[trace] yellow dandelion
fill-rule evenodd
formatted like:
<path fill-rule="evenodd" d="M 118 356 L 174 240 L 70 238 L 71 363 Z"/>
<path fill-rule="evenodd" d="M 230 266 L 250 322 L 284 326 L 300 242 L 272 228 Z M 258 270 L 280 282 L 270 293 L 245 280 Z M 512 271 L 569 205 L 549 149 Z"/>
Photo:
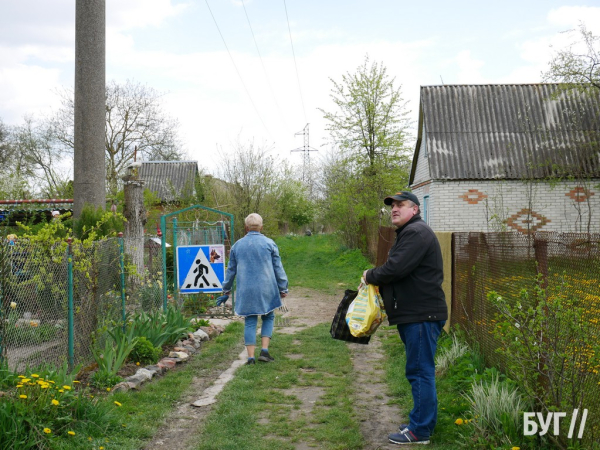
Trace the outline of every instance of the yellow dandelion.
<path fill-rule="evenodd" d="M 56 406 L 59 405 L 59 401 L 55 399 L 52 399 L 51 403 Z"/>
<path fill-rule="evenodd" d="M 51 429 L 48 428 L 44 428 L 43 431 L 44 433 L 49 434 L 51 433 Z"/>
<path fill-rule="evenodd" d="M 25 379 L 23 378 L 27 378 L 26 377 L 22 375 L 18 375 L 18 378 Z"/>
<path fill-rule="evenodd" d="M 80 381 L 74 380 L 73 383 L 78 384 L 80 383 Z"/>
<path fill-rule="evenodd" d="M 11 308 L 14 309 L 16 308 L 17 304 L 16 302 L 11 302 L 10 305 Z"/>
<path fill-rule="evenodd" d="M 39 378 L 39 375 L 34 373 L 30 375 L 32 378 Z"/>
<path fill-rule="evenodd" d="M 66 433 L 72 436 L 74 436 L 76 433 L 73 431 L 69 431 Z"/>
<path fill-rule="evenodd" d="M 140 364 L 140 362 L 136 362 L 136 366 L 139 366 Z"/>
<path fill-rule="evenodd" d="M 67 390 L 71 390 L 71 387 L 67 385 L 65 385 L 64 384 L 63 389 Z"/>
<path fill-rule="evenodd" d="M 520 447 L 514 446 L 510 449 L 513 450 L 520 450 Z"/>
<path fill-rule="evenodd" d="M 22 381 L 22 383 L 26 383 L 32 380 L 28 378 L 23 378 Z"/>
<path fill-rule="evenodd" d="M 105 447 L 101 446 L 100 445 L 99 450 L 104 450 L 104 448 Z"/>
<path fill-rule="evenodd" d="M 121 406 L 123 405 L 119 402 L 118 401 L 114 401 L 114 403 L 115 405 L 120 407 Z"/>
<path fill-rule="evenodd" d="M 458 425 L 462 425 L 464 422 L 462 418 L 458 418 L 457 420 L 456 418 L 455 424 Z"/>
<path fill-rule="evenodd" d="M 62 393 L 64 393 L 64 391 L 65 390 L 61 389 L 57 392 Z"/>
<path fill-rule="evenodd" d="M 18 397 L 21 399 L 26 399 L 28 398 L 27 395 L 22 394 Z"/>
<path fill-rule="evenodd" d="M 111 388 L 109 387 L 107 387 L 106 390 L 108 392 L 110 392 Z"/>

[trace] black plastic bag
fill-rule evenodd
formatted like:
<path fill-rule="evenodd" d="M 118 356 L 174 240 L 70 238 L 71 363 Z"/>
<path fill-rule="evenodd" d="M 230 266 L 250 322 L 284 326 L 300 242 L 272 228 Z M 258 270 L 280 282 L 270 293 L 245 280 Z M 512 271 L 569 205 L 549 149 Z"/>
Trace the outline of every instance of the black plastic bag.
<path fill-rule="evenodd" d="M 357 295 L 359 291 L 351 290 L 346 290 L 343 298 L 338 307 L 335 315 L 333 319 L 330 331 L 332 338 L 349 342 L 364 344 L 368 344 L 372 336 L 356 337 L 352 335 L 346 321 L 346 315 L 350 305 Z"/>

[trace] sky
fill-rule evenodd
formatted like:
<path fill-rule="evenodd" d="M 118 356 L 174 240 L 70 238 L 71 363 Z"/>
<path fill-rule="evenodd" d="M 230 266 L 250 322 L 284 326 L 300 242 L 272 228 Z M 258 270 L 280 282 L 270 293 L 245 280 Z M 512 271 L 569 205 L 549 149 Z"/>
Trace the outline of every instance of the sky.
<path fill-rule="evenodd" d="M 162 94 L 161 101 L 165 114 L 180 121 L 179 133 L 187 160 L 196 160 L 206 172 L 218 175 L 222 159 L 238 143 L 254 142 L 280 160 L 286 159 L 301 170 L 304 153 L 291 151 L 303 148 L 307 124 L 311 163 L 316 164 L 331 149 L 322 110 L 335 112 L 330 96 L 332 80 L 340 81 L 345 73 L 354 73 L 366 58 L 385 66 L 396 87 L 400 87 L 413 123 L 417 123 L 420 86 L 450 84 L 540 83 L 553 53 L 578 39 L 576 29 L 581 22 L 596 36 L 600 35 L 600 0 L 507 0 L 500 2 L 424 0 L 420 2 L 395 0 L 106 0 L 106 79 L 123 83 L 128 80 L 149 86 Z M 0 0 L 0 119 L 7 125 L 18 125 L 26 115 L 41 117 L 51 114 L 60 105 L 59 91 L 74 87 L 75 39 L 75 0 Z"/>

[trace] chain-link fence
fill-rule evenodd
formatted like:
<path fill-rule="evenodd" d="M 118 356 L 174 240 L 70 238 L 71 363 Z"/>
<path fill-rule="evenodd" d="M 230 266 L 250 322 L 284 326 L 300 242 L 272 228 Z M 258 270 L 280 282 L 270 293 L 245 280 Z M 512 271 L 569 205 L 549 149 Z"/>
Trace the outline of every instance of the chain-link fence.
<path fill-rule="evenodd" d="M 571 401 L 576 396 L 584 403 L 573 406 L 596 411 L 600 405 L 599 374 L 600 366 L 593 349 L 600 341 L 600 234 L 546 233 L 521 234 L 517 233 L 453 233 L 453 287 L 452 324 L 458 324 L 472 345 L 476 345 L 488 364 L 500 367 L 510 373 L 511 362 L 506 350 L 508 346 L 506 340 L 509 330 L 501 325 L 507 316 L 498 314 L 500 310 L 488 296 L 491 292 L 496 292 L 515 317 L 531 317 L 533 321 L 544 315 L 538 323 L 549 326 L 539 330 L 539 339 L 518 344 L 532 346 L 532 362 L 542 354 L 541 343 L 552 352 L 551 345 L 554 338 L 558 344 L 555 352 L 564 357 L 564 364 L 548 375 L 561 379 L 564 392 L 573 395 L 569 400 L 565 394 L 562 400 Z M 591 442 L 600 437 L 600 418 L 592 416 L 588 417 L 585 440 Z M 567 340 L 573 339 L 573 324 L 561 324 L 560 320 L 571 320 L 585 331 L 586 344 L 559 342 L 561 338 Z M 542 388 L 549 385 L 547 376 L 539 376 Z M 514 330 L 525 325 L 513 320 L 509 325 Z M 517 330 L 513 339 L 521 340 L 527 335 Z M 546 307 L 548 300 L 553 301 L 556 309 L 551 310 Z M 542 356 L 539 365 L 550 365 Z M 564 375 L 570 370 L 570 380 Z M 578 379 L 582 383 L 578 386 L 574 386 Z M 555 398 L 560 398 L 561 393 L 556 392 Z"/>
<path fill-rule="evenodd" d="M 162 272 L 162 253 L 158 245 L 145 238 L 143 247 L 143 267 L 139 268 L 130 263 L 125 251 L 128 241 L 122 238 L 113 238 L 86 245 L 51 246 L 22 240 L 15 243 L 0 244 L 0 340 L 1 357 L 7 361 L 10 368 L 17 371 L 44 363 L 60 366 L 68 362 L 73 365 L 86 364 L 94 360 L 91 353 L 95 332 L 106 324 L 122 321 L 127 315 L 139 310 L 150 311 L 163 306 Z"/>

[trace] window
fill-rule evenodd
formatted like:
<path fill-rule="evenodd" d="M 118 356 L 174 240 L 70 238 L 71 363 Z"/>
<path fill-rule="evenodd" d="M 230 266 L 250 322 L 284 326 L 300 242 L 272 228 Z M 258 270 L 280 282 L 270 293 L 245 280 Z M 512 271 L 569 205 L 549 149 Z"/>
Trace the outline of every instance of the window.
<path fill-rule="evenodd" d="M 430 219 L 429 221 L 430 216 L 429 211 L 429 195 L 425 195 L 424 197 L 423 206 L 423 218 L 425 222 L 429 225 L 430 223 Z"/>

